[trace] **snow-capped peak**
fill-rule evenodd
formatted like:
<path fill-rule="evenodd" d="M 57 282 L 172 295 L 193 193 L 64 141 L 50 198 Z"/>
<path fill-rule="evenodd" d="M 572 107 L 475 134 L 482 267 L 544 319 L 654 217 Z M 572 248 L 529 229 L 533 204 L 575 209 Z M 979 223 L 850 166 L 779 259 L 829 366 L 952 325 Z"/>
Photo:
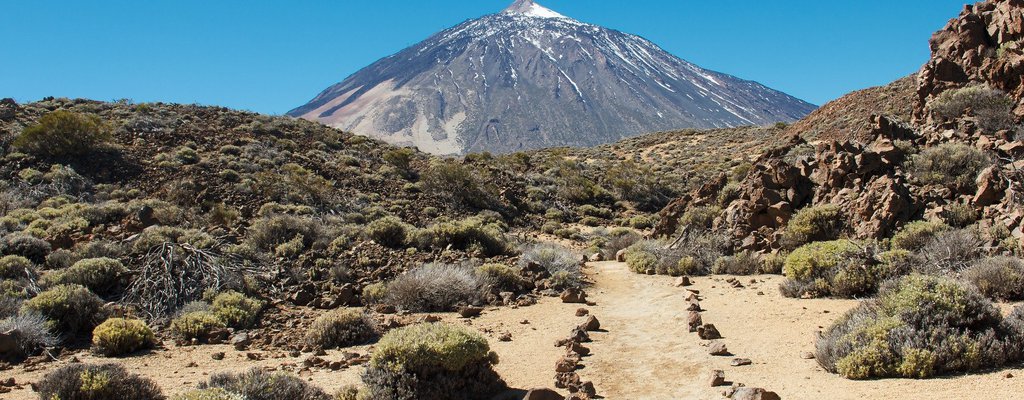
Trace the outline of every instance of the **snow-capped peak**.
<path fill-rule="evenodd" d="M 552 10 L 538 4 L 533 0 L 518 0 L 503 11 L 507 13 L 519 14 L 532 17 L 545 18 L 558 18 L 569 19 L 569 18 Z"/>

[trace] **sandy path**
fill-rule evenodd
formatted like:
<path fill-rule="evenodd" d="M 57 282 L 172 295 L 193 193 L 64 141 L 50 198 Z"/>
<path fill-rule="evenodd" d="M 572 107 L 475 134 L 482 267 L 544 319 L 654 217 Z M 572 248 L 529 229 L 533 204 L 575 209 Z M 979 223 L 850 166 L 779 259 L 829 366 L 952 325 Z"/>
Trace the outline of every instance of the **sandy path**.
<path fill-rule="evenodd" d="M 858 302 L 847 300 L 803 300 L 782 298 L 776 287 L 783 278 L 776 276 L 738 278 L 747 286 L 736 290 L 723 282 L 726 277 L 696 278 L 693 287 L 703 295 L 704 321 L 718 326 L 730 351 L 737 357 L 751 358 L 753 366 L 729 367 L 730 357 L 708 356 L 704 342 L 685 330 L 684 289 L 672 286 L 673 277 L 633 275 L 621 262 L 593 263 L 586 269 L 594 284 L 587 292 L 597 306 L 587 308 L 601 320 L 604 332 L 593 332 L 592 355 L 583 359 L 582 379 L 594 381 L 598 394 L 608 399 L 721 399 L 720 390 L 707 387 L 707 376 L 713 368 L 725 370 L 727 380 L 770 389 L 780 394 L 783 399 L 821 399 L 852 400 L 893 398 L 934 400 L 974 398 L 1011 399 L 1024 391 L 1024 369 L 1009 369 L 980 374 L 925 380 L 899 380 L 851 381 L 823 371 L 814 360 L 802 359 L 801 353 L 813 350 L 814 335 Z M 556 298 L 545 298 L 532 307 L 489 309 L 480 317 L 469 321 L 447 313 L 444 320 L 473 327 L 485 334 L 502 361 L 495 368 L 511 387 L 518 389 L 553 386 L 554 363 L 563 353 L 552 344 L 564 336 L 584 319 L 573 315 L 579 305 L 562 303 Z M 184 391 L 216 372 L 241 371 L 256 366 L 285 369 L 300 363 L 308 354 L 292 358 L 282 353 L 262 352 L 266 359 L 254 361 L 226 345 L 168 348 L 145 355 L 119 359 L 98 358 L 83 351 L 75 356 L 83 362 L 121 362 L 130 370 L 153 379 L 170 395 Z M 336 371 L 318 369 L 301 373 L 302 377 L 331 392 L 346 384 L 358 383 L 362 367 Z M 69 361 L 65 359 L 33 372 L 20 367 L 0 373 L 0 380 L 13 376 L 20 384 L 36 381 L 45 373 Z M 0 395 L 2 399 L 22 400 L 37 399 L 37 395 L 27 387 Z M 326 360 L 343 359 L 342 351 L 329 351 Z M 212 360 L 210 354 L 223 351 L 228 355 L 223 361 Z M 501 342 L 496 339 L 503 332 L 512 334 L 512 342 Z M 367 345 L 350 350 L 369 352 Z"/>

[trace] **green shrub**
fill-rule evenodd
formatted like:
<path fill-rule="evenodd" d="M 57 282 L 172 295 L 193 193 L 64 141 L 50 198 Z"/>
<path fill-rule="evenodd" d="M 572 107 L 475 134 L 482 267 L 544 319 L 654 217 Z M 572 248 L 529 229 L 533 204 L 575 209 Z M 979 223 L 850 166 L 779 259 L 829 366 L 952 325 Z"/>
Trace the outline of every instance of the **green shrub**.
<path fill-rule="evenodd" d="M 288 215 L 276 215 L 258 220 L 247 230 L 246 241 L 258 250 L 273 251 L 276 247 L 302 235 L 304 249 L 310 247 L 320 236 L 320 227 L 314 220 Z"/>
<path fill-rule="evenodd" d="M 978 211 L 972 206 L 968 204 L 954 203 L 944 207 L 940 216 L 947 224 L 955 228 L 965 228 L 975 223 L 978 218 Z"/>
<path fill-rule="evenodd" d="M 1005 92 L 982 85 L 973 85 L 958 89 L 946 90 L 928 103 L 928 109 L 941 118 L 948 120 L 955 120 L 970 111 L 976 119 L 978 126 L 985 132 L 991 134 L 1000 130 L 1013 128 L 1014 122 L 1013 110 L 1015 106 L 1014 101 Z"/>
<path fill-rule="evenodd" d="M 92 344 L 95 352 L 108 356 L 118 356 L 153 347 L 155 343 L 155 337 L 153 332 L 144 321 L 136 319 L 110 318 L 96 327 L 93 331 Z"/>
<path fill-rule="evenodd" d="M 46 256 L 50 253 L 52 248 L 50 244 L 44 240 L 31 236 L 20 234 L 11 234 L 4 237 L 0 242 L 0 254 L 9 255 L 18 255 L 28 259 L 35 264 L 41 264 L 45 262 Z"/>
<path fill-rule="evenodd" d="M 453 160 L 435 160 L 422 174 L 421 179 L 425 192 L 433 194 L 439 197 L 450 199 L 456 203 L 480 209 L 487 209 L 498 203 L 498 188 L 489 183 L 489 174 L 485 171 L 468 166 Z"/>
<path fill-rule="evenodd" d="M 917 182 L 924 185 L 943 185 L 957 192 L 966 193 L 973 193 L 976 189 L 976 179 L 982 169 L 992 164 L 991 160 L 980 150 L 974 147 L 960 143 L 948 142 L 934 147 L 928 148 L 911 158 L 909 171 Z"/>
<path fill-rule="evenodd" d="M 109 130 L 101 121 L 98 116 L 79 114 L 63 110 L 58 110 L 49 113 L 40 118 L 37 124 L 28 127 L 14 140 L 13 145 L 22 151 L 48 157 L 74 156 L 87 154 L 100 145 L 110 140 L 111 136 Z"/>
<path fill-rule="evenodd" d="M 380 340 L 363 377 L 363 381 L 367 386 L 368 398 L 385 398 L 435 400 L 459 398 L 473 399 L 489 398 L 506 387 L 492 367 L 497 361 L 484 337 L 466 328 L 454 325 L 438 323 L 413 325 L 391 331 Z"/>
<path fill-rule="evenodd" d="M 365 233 L 369 238 L 386 247 L 399 248 L 404 247 L 408 242 L 409 231 L 413 228 L 396 217 L 385 217 L 372 222 L 366 226 Z"/>
<path fill-rule="evenodd" d="M 785 261 L 789 254 L 785 252 L 777 252 L 775 253 L 767 254 L 763 259 L 763 263 L 761 268 L 761 272 L 767 274 L 782 274 L 784 269 Z"/>
<path fill-rule="evenodd" d="M 819 206 L 809 207 L 799 210 L 788 223 L 784 231 L 782 240 L 783 246 L 791 250 L 811 242 L 838 240 L 846 227 L 846 216 L 838 206 L 827 204 Z"/>
<path fill-rule="evenodd" d="M 970 267 L 962 272 L 963 278 L 974 286 L 984 295 L 990 298 L 1009 301 L 1015 301 L 1024 299 L 1024 261 L 1014 257 L 1000 256 L 978 260 Z"/>
<path fill-rule="evenodd" d="M 721 213 L 722 209 L 717 206 L 702 206 L 689 208 L 679 219 L 679 227 L 700 230 L 707 230 L 712 228 L 714 221 Z"/>
<path fill-rule="evenodd" d="M 791 252 L 786 258 L 784 265 L 785 276 L 790 279 L 797 280 L 803 280 L 820 275 L 822 270 L 828 270 L 837 266 L 842 260 L 859 251 L 860 247 L 854 242 L 847 240 L 835 240 L 826 242 L 816 242 L 804 245 Z"/>
<path fill-rule="evenodd" d="M 249 298 L 240 293 L 232 291 L 227 291 L 217 295 L 212 302 L 211 311 L 215 316 L 227 326 L 235 328 L 248 328 L 255 324 L 264 305 L 262 301 Z"/>
<path fill-rule="evenodd" d="M 138 400 L 164 400 L 165 398 L 160 389 L 152 380 L 127 372 L 123 366 L 116 364 L 106 364 L 98 365 L 90 364 L 72 363 L 59 368 L 45 375 L 35 386 L 41 399 L 52 400 L 56 399 L 65 400 L 133 399 Z"/>
<path fill-rule="evenodd" d="M 885 285 L 876 300 L 869 300 L 844 315 L 818 338 L 816 359 L 825 369 L 851 379 L 885 378 L 889 377 L 926 378 L 947 373 L 967 372 L 1004 365 L 1009 359 L 1007 350 L 1018 345 L 1006 341 L 1013 336 L 1005 327 L 998 309 L 973 289 L 946 278 L 912 275 Z"/>
<path fill-rule="evenodd" d="M 313 348 L 327 349 L 357 345 L 368 339 L 373 332 L 366 316 L 358 310 L 350 309 L 339 309 L 318 317 L 308 329 L 304 339 L 305 343 Z"/>
<path fill-rule="evenodd" d="M 419 312 L 452 311 L 457 305 L 477 302 L 481 296 L 481 290 L 483 283 L 471 268 L 456 265 L 442 264 L 427 264 L 400 275 L 388 284 L 387 293 L 388 303 L 407 310 Z"/>
<path fill-rule="evenodd" d="M 15 255 L 0 257 L 0 279 L 16 279 L 28 277 L 35 275 L 35 267 L 29 259 Z"/>
<path fill-rule="evenodd" d="M 331 400 L 331 397 L 322 390 L 308 383 L 296 376 L 280 372 L 274 373 L 268 372 L 258 368 L 253 368 L 248 371 L 236 374 L 228 373 L 220 373 L 212 375 L 208 382 L 204 382 L 199 385 L 199 389 L 203 390 L 214 389 L 220 389 L 247 400 Z"/>
<path fill-rule="evenodd" d="M 366 305 L 379 303 L 383 301 L 387 298 L 387 284 L 383 282 L 376 282 L 371 284 L 370 284 L 363 287 L 361 297 L 362 303 Z"/>
<path fill-rule="evenodd" d="M 53 287 L 41 293 L 24 303 L 24 309 L 38 312 L 47 318 L 50 322 L 50 326 L 56 331 L 74 334 L 85 331 L 89 331 L 94 327 L 101 315 L 103 301 L 96 295 L 88 289 L 80 285 L 74 284 L 67 284 Z"/>
<path fill-rule="evenodd" d="M 183 313 L 172 320 L 169 328 L 172 333 L 179 338 L 185 340 L 198 339 L 205 340 L 213 330 L 226 328 L 226 326 L 217 316 L 208 311 L 190 311 Z"/>
<path fill-rule="evenodd" d="M 518 270 L 503 264 L 484 264 L 476 269 L 476 272 L 485 283 L 501 291 L 510 291 L 514 292 L 521 291 L 524 287 L 525 283 Z"/>
<path fill-rule="evenodd" d="M 487 221 L 480 217 L 474 217 L 463 220 L 438 223 L 418 232 L 416 240 L 421 248 L 431 247 L 445 250 L 449 246 L 454 249 L 481 253 L 484 257 L 491 257 L 509 254 L 512 249 L 504 232 L 505 228 L 501 224 Z"/>
<path fill-rule="evenodd" d="M 128 272 L 127 268 L 118 260 L 107 258 L 82 259 L 66 269 L 53 272 L 45 278 L 48 285 L 71 284 L 78 284 L 86 287 L 98 293 L 107 293 L 111 288 L 115 287 Z"/>
<path fill-rule="evenodd" d="M 929 241 L 939 233 L 947 231 L 951 228 L 942 222 L 930 221 L 915 221 L 907 224 L 892 237 L 891 243 L 893 248 L 914 251 L 920 250 Z"/>

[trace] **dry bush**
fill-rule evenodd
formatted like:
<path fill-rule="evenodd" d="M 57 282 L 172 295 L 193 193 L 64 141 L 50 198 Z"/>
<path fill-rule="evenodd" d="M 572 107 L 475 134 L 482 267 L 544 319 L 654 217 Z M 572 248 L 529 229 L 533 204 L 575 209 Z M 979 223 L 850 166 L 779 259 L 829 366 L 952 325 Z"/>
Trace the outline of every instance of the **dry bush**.
<path fill-rule="evenodd" d="M 151 317 L 165 317 L 171 315 L 183 305 L 201 298 L 204 292 L 208 290 L 219 291 L 226 287 L 236 286 L 240 280 L 242 269 L 229 258 L 213 250 L 205 250 L 186 244 L 164 242 L 150 249 L 133 271 L 134 279 L 125 291 L 125 302 L 137 306 Z"/>
<path fill-rule="evenodd" d="M 978 126 L 986 133 L 992 134 L 1000 130 L 1011 129 L 1014 124 L 1013 109 L 1015 105 L 1012 99 L 1005 92 L 982 85 L 974 85 L 967 87 L 945 91 L 928 103 L 928 109 L 941 118 L 948 120 L 954 120 L 965 115 L 969 111 L 976 119 Z"/>
<path fill-rule="evenodd" d="M 634 231 L 625 231 L 615 235 L 614 230 L 612 235 L 604 244 L 601 248 L 601 253 L 605 260 L 614 260 L 618 251 L 629 247 L 641 239 L 643 238 Z"/>
<path fill-rule="evenodd" d="M 950 230 L 949 226 L 941 222 L 931 221 L 915 221 L 907 224 L 896 233 L 892 238 L 891 242 L 893 248 L 911 251 L 918 251 L 939 233 Z"/>
<path fill-rule="evenodd" d="M 213 374 L 208 381 L 200 384 L 200 389 L 207 389 L 220 388 L 230 393 L 238 395 L 247 400 L 331 400 L 331 396 L 327 395 L 324 391 L 306 382 L 299 377 L 280 372 L 274 373 L 268 372 L 258 368 L 254 368 L 244 372 L 236 374 L 228 373 Z"/>
<path fill-rule="evenodd" d="M 760 270 L 763 264 L 760 258 L 750 251 L 743 251 L 731 256 L 725 256 L 718 259 L 714 264 L 711 272 L 714 274 L 739 275 L 750 275 L 757 274 Z"/>
<path fill-rule="evenodd" d="M 30 356 L 47 347 L 54 346 L 60 342 L 51 331 L 47 320 L 41 313 L 30 311 L 16 312 L 0 319 L 0 332 L 4 332 L 11 336 L 15 345 L 6 355 L 11 358 L 20 358 Z"/>
<path fill-rule="evenodd" d="M 1024 299 L 1024 261 L 1014 257 L 1000 256 L 978 260 L 961 274 L 965 280 L 975 286 L 984 296 L 995 299 L 1009 301 L 1015 301 Z"/>
<path fill-rule="evenodd" d="M 965 269 L 981 256 L 983 242 L 974 232 L 965 229 L 943 232 L 938 234 L 926 243 L 919 253 L 924 262 L 919 267 L 922 272 L 943 274 L 948 273 L 958 273 Z"/>
<path fill-rule="evenodd" d="M 411 270 L 397 277 L 387 285 L 387 303 L 410 311 L 423 312 L 450 311 L 460 304 L 470 304 L 478 302 L 482 295 L 482 289 L 484 282 L 474 273 L 473 269 L 466 266 L 443 264 L 427 264 Z"/>
<path fill-rule="evenodd" d="M 89 365 L 77 363 L 64 366 L 47 374 L 36 385 L 40 399 L 83 400 L 116 399 L 151 400 L 164 400 L 165 398 L 160 389 L 153 381 L 128 372 L 121 365 L 115 364 Z"/>
<path fill-rule="evenodd" d="M 546 243 L 529 245 L 523 251 L 519 261 L 521 267 L 532 263 L 541 266 L 552 276 L 559 276 L 567 282 L 562 282 L 569 286 L 576 287 L 580 285 L 582 280 L 581 263 L 581 257 L 566 248 L 558 245 Z"/>

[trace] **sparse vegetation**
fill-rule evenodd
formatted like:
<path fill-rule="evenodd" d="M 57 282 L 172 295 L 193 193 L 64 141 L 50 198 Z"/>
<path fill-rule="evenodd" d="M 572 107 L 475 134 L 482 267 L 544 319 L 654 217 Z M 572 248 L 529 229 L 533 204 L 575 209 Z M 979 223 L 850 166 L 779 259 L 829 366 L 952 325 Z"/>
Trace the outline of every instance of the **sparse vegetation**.
<path fill-rule="evenodd" d="M 23 151 L 49 157 L 74 156 L 86 154 L 112 138 L 108 129 L 97 116 L 81 114 L 63 110 L 57 110 L 40 117 L 38 124 L 27 127 L 14 141 L 13 145 Z"/>
<path fill-rule="evenodd" d="M 918 182 L 924 185 L 943 185 L 957 192 L 972 193 L 975 189 L 975 181 L 982 169 L 991 164 L 989 158 L 980 150 L 974 147 L 954 142 L 951 142 L 928 148 L 911 158 L 910 162 L 909 171 Z"/>
<path fill-rule="evenodd" d="M 938 117 L 948 120 L 953 120 L 961 117 L 970 112 L 972 116 L 976 118 L 976 123 L 984 132 L 992 134 L 1000 130 L 1012 128 L 1014 122 L 1013 113 L 1014 102 L 1005 92 L 982 85 L 973 85 L 962 88 L 944 91 L 928 104 L 928 108 Z"/>
<path fill-rule="evenodd" d="M 221 373 L 212 375 L 208 382 L 204 382 L 199 385 L 200 390 L 220 389 L 235 396 L 250 400 L 287 400 L 291 399 L 312 400 L 331 400 L 330 396 L 317 387 L 311 385 L 298 377 L 281 372 L 273 373 L 257 368 L 253 368 L 245 372 L 235 374 L 229 373 Z"/>

